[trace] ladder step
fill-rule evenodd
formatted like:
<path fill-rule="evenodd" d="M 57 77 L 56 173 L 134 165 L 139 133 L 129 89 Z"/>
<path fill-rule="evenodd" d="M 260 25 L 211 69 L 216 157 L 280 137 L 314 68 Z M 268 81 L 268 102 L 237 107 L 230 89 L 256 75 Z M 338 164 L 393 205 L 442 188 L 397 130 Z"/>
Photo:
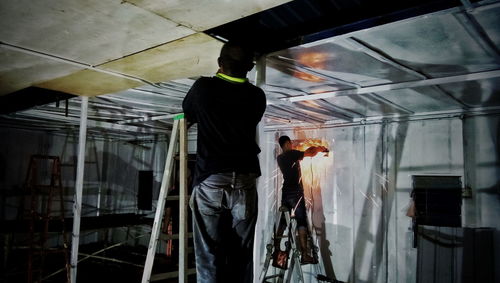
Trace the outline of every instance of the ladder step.
<path fill-rule="evenodd" d="M 273 239 L 282 239 L 290 237 L 289 236 L 285 234 L 281 236 L 274 236 Z"/>
<path fill-rule="evenodd" d="M 177 271 L 172 271 L 174 272 L 162 273 L 151 275 L 150 281 L 153 282 L 153 281 L 157 281 L 174 278 L 178 278 L 179 274 L 179 272 Z M 187 270 L 187 275 L 189 275 L 196 274 L 196 270 L 195 268 L 191 268 Z"/>
<path fill-rule="evenodd" d="M 274 275 L 267 276 L 263 279 L 265 280 L 280 277 L 278 278 L 283 278 L 284 276 L 284 274 L 276 274 Z"/>
<path fill-rule="evenodd" d="M 173 235 L 166 234 L 161 234 L 160 236 L 162 241 L 163 240 L 168 240 L 175 239 L 179 239 L 179 234 L 171 234 Z M 193 233 L 191 232 L 188 233 L 188 238 L 192 238 L 193 237 Z"/>
<path fill-rule="evenodd" d="M 179 200 L 180 198 L 180 196 L 178 195 L 174 195 L 170 196 L 171 195 L 167 196 L 166 200 L 168 201 L 173 200 Z M 189 199 L 190 197 L 190 195 L 187 195 L 186 198 Z"/>

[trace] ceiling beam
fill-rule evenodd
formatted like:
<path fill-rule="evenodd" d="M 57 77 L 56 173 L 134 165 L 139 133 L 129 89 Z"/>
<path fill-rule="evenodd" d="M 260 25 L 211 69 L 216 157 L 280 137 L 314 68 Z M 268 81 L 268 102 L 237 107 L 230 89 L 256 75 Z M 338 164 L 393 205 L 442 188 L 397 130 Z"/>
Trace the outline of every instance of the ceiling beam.
<path fill-rule="evenodd" d="M 349 37 L 345 39 L 348 44 L 357 50 L 362 52 L 371 57 L 379 61 L 387 64 L 397 69 L 407 73 L 411 75 L 415 76 L 420 79 L 430 79 L 431 77 L 425 74 L 417 71 L 399 62 L 388 55 L 365 42 L 361 40 L 354 37 Z M 464 109 L 470 108 L 463 102 L 447 92 L 442 89 L 438 86 L 434 86 L 438 92 L 450 98 Z M 395 102 L 391 104 L 396 105 Z"/>
<path fill-rule="evenodd" d="M 268 109 L 273 108 L 281 112 L 287 113 L 284 115 L 288 115 L 288 117 L 287 118 L 313 124 L 323 124 L 325 121 L 309 115 L 305 113 L 298 111 L 295 109 L 292 110 L 287 108 L 285 105 L 276 105 L 272 104 L 274 105 L 269 105 Z"/>
<path fill-rule="evenodd" d="M 87 128 L 104 128 L 109 130 L 122 131 L 142 133 L 155 133 L 155 130 L 160 131 L 167 130 L 169 129 L 163 128 L 151 129 L 142 127 L 122 125 L 94 120 L 87 120 Z M 51 120 L 62 121 L 70 123 L 75 126 L 79 124 L 80 118 L 71 117 L 67 117 L 60 115 L 44 113 L 39 113 L 38 110 L 29 110 L 24 112 L 20 112 L 18 115 L 26 117 L 37 117 L 43 119 Z"/>
<path fill-rule="evenodd" d="M 285 98 L 281 98 L 281 100 L 292 102 L 304 101 L 322 99 L 326 99 L 338 96 L 356 95 L 377 92 L 381 92 L 393 90 L 438 85 L 444 84 L 478 80 L 495 78 L 500 77 L 500 69 L 495 70 L 479 72 L 461 75 L 449 76 L 444 77 L 397 83 L 392 83 L 372 86 L 356 88 L 344 90 L 332 91 L 316 94 L 303 95 Z"/>
<path fill-rule="evenodd" d="M 475 16 L 471 13 L 471 9 L 466 9 L 466 11 L 462 13 L 455 13 L 454 17 L 462 26 L 478 45 L 490 56 L 496 61 L 496 63 L 500 64 L 500 52 L 497 46 L 486 32 L 479 22 L 476 20 Z"/>
<path fill-rule="evenodd" d="M 375 93 L 370 93 L 372 94 L 368 94 L 368 96 L 371 96 L 374 100 L 387 104 L 392 107 L 397 109 L 403 112 L 411 114 L 414 114 L 415 112 L 408 109 L 385 98 Z"/>
<path fill-rule="evenodd" d="M 298 90 L 286 87 L 269 85 L 264 85 L 263 87 L 266 93 L 275 93 L 284 95 L 288 97 L 306 95 L 307 93 L 301 90 Z M 322 106 L 330 109 L 330 110 L 352 118 L 353 117 L 365 117 L 361 114 L 352 110 L 343 108 L 326 101 L 317 102 Z M 287 102 L 281 99 L 277 98 L 279 99 L 271 98 L 273 99 L 268 98 L 268 105 L 279 104 L 283 104 Z"/>
<path fill-rule="evenodd" d="M 121 97 L 117 95 L 108 95 L 104 97 L 100 97 L 101 99 L 106 100 L 123 102 L 138 105 L 146 106 L 156 108 L 173 108 L 177 109 L 182 110 L 182 105 L 180 104 L 160 105 L 157 103 L 149 102 L 138 100 L 134 100 L 123 97 Z"/>
<path fill-rule="evenodd" d="M 171 119 L 176 116 L 182 113 L 178 113 L 174 114 L 170 114 L 155 116 L 153 116 L 138 118 L 120 121 L 116 123 L 121 125 L 123 124 L 136 123 L 151 121 Z"/>
<path fill-rule="evenodd" d="M 48 104 L 49 103 L 56 102 L 69 99 L 75 97 L 75 96 L 67 93 L 34 87 L 29 87 L 6 95 L 0 96 L 0 114 L 7 114 L 16 112 L 31 108 L 35 106 Z"/>
<path fill-rule="evenodd" d="M 356 112 L 339 107 L 330 103 L 326 101 L 321 101 L 317 103 L 324 108 L 327 108 L 327 111 L 319 109 L 312 106 L 304 105 L 299 106 L 303 108 L 323 115 L 332 116 L 340 119 L 349 121 L 353 119 L 353 117 L 362 117 L 364 116 Z M 275 86 L 265 85 L 264 90 L 268 93 L 275 93 L 282 94 L 288 97 L 292 97 L 296 95 L 306 94 L 306 92 L 289 88 Z M 274 99 L 270 101 L 271 100 L 267 99 L 272 103 L 268 103 L 268 105 L 277 104 L 281 104 Z"/>

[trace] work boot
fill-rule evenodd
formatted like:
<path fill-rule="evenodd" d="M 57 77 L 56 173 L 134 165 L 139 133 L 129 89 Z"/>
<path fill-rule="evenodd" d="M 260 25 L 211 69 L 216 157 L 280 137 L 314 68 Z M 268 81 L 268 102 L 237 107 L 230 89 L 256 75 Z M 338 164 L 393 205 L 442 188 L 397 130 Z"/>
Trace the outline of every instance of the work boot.
<path fill-rule="evenodd" d="M 308 233 L 306 229 L 299 229 L 298 233 L 299 237 L 299 242 L 301 254 L 301 263 L 302 265 L 309 264 L 316 264 L 318 263 L 317 259 L 316 259 L 310 255 L 309 256 L 309 251 L 307 247 Z"/>

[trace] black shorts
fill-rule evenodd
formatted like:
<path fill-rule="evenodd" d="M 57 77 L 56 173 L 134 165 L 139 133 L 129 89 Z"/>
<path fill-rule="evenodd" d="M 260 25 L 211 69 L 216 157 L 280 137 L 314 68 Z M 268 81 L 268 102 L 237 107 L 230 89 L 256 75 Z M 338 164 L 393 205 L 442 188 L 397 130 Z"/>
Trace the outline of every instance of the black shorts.
<path fill-rule="evenodd" d="M 292 218 L 294 216 L 297 222 L 297 228 L 307 228 L 307 216 L 306 212 L 305 201 L 303 192 L 283 192 L 282 197 L 282 205 L 286 207 L 290 210 Z"/>

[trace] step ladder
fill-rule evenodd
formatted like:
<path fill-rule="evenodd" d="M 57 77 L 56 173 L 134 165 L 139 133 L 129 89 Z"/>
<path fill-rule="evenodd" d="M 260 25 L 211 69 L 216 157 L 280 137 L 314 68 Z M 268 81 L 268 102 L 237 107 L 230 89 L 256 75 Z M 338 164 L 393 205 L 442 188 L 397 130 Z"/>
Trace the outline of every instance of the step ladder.
<path fill-rule="evenodd" d="M 274 245 L 275 237 L 277 237 L 275 232 L 270 242 L 266 247 L 267 251 L 266 258 L 263 269 L 259 278 L 259 282 L 263 283 L 268 282 L 269 279 L 275 279 L 279 283 L 283 282 L 287 283 L 291 282 L 294 271 L 298 282 L 304 282 L 304 278 L 300 262 L 300 252 L 298 248 L 298 242 L 296 232 L 297 223 L 294 217 L 291 217 L 289 209 L 283 206 L 279 208 L 280 214 L 278 221 L 278 226 L 283 216 L 285 217 L 287 234 L 279 238 L 286 238 L 285 247 L 285 253 L 291 260 L 286 259 L 285 269 L 279 268 L 278 274 L 266 275 L 274 253 L 279 251 L 274 251 Z"/>
<path fill-rule="evenodd" d="M 281 283 L 290 283 L 295 272 L 296 278 L 295 282 L 305 282 L 300 260 L 301 256 L 301 253 L 298 247 L 297 230 L 297 224 L 294 215 L 290 215 L 290 211 L 287 207 L 283 206 L 279 210 L 279 215 L 276 227 L 278 227 L 282 218 L 284 217 L 286 222 L 286 235 L 278 236 L 274 233 L 270 241 L 266 246 L 267 253 L 263 268 L 259 277 L 259 282 L 262 283 L 274 282 Z M 285 244 L 285 251 L 278 250 L 290 258 L 290 260 L 286 259 L 285 268 L 280 268 L 276 267 L 275 273 L 268 275 L 269 266 L 273 258 L 273 254 L 276 252 L 274 243 L 277 236 L 280 239 L 286 239 Z M 321 274 L 319 265 L 315 264 L 316 277 L 317 282 L 344 283 Z M 318 248 L 313 243 L 311 237 L 308 238 L 308 248 L 310 245 L 313 255 L 312 255 L 318 263 Z"/>
<path fill-rule="evenodd" d="M 183 113 L 174 117 L 174 122 L 168 149 L 165 167 L 156 210 L 144 269 L 141 282 L 147 283 L 160 278 L 152 278 L 151 274 L 158 242 L 160 239 L 162 220 L 168 195 L 172 172 L 174 167 L 174 157 L 178 139 L 179 139 L 179 262 L 178 273 L 168 278 L 178 277 L 178 282 L 183 283 L 187 282 L 187 276 L 196 272 L 192 269 L 188 269 L 187 262 L 188 246 L 187 248 L 188 236 L 188 214 L 187 165 L 187 132 L 186 121 Z"/>
<path fill-rule="evenodd" d="M 58 253 L 63 254 L 64 258 L 66 274 L 66 282 L 70 282 L 70 269 L 68 243 L 64 220 L 65 220 L 64 194 L 62 186 L 61 173 L 61 163 L 59 157 L 55 156 L 41 155 L 32 155 L 30 159 L 28 170 L 25 183 L 25 193 L 29 194 L 30 198 L 30 205 L 29 216 L 30 220 L 29 229 L 29 244 L 28 267 L 27 282 L 42 282 L 52 276 L 45 273 L 44 268 L 46 258 L 49 253 Z M 48 244 L 49 236 L 49 224 L 54 222 L 55 219 L 61 227 L 59 232 L 62 237 L 63 247 L 49 248 Z M 39 176 L 41 167 L 43 161 L 50 162 L 50 184 L 42 184 L 42 179 L 48 176 Z M 60 214 L 53 216 L 52 204 L 55 192 L 59 196 L 60 210 Z M 41 222 L 41 232 L 38 232 L 39 228 Z"/>

